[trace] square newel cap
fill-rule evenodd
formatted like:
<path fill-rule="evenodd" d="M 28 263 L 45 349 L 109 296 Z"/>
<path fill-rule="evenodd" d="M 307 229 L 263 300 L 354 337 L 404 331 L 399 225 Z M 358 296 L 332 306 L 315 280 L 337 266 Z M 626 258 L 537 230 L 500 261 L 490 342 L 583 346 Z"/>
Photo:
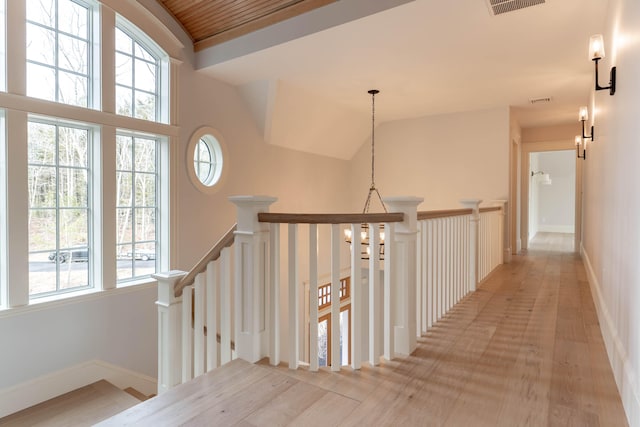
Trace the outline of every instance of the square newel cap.
<path fill-rule="evenodd" d="M 417 206 L 423 202 L 424 198 L 409 196 L 395 196 L 393 197 L 384 197 L 383 200 L 387 207 L 389 212 L 400 212 L 404 213 L 405 217 L 404 223 L 399 223 L 396 232 L 409 231 L 417 231 Z"/>
<path fill-rule="evenodd" d="M 481 199 L 464 199 L 460 200 L 460 202 L 465 208 L 472 209 L 475 211 L 479 211 L 479 206 L 482 201 Z"/>
<path fill-rule="evenodd" d="M 237 232 L 253 232 L 261 229 L 261 225 L 257 219 L 257 214 L 263 212 L 268 212 L 270 205 L 277 201 L 277 198 L 268 196 L 232 196 L 228 199 L 237 206 Z"/>

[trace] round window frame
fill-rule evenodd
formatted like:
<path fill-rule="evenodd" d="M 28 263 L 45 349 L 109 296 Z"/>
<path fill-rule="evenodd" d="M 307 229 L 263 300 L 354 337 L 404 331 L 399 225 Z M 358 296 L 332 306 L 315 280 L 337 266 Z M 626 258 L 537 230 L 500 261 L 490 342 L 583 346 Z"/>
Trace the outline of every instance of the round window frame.
<path fill-rule="evenodd" d="M 226 172 L 228 169 L 228 156 L 224 140 L 219 131 L 209 126 L 205 126 L 196 130 L 190 138 L 186 153 L 187 173 L 192 184 L 202 193 L 209 194 L 216 192 L 222 185 L 225 180 Z M 211 184 L 207 185 L 200 180 L 195 169 L 195 156 L 198 143 L 202 140 L 206 143 L 211 151 L 215 152 L 220 161 L 216 163 L 220 163 L 219 171 L 213 171 L 213 176 Z"/>

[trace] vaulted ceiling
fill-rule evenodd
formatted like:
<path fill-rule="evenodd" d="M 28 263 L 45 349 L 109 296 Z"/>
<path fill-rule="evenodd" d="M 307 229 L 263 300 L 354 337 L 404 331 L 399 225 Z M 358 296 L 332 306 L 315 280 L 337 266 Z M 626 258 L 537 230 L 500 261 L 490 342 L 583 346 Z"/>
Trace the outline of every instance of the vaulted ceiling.
<path fill-rule="evenodd" d="M 376 98 L 376 123 L 424 116 L 503 107 L 510 107 L 523 128 L 574 123 L 578 130 L 577 113 L 579 106 L 587 104 L 593 79 L 593 64 L 588 58 L 588 41 L 591 34 L 603 32 L 608 0 L 375 0 L 306 1 L 159 0 L 176 16 L 194 40 L 196 69 L 237 87 L 244 98 L 267 142 L 295 149 L 346 159 L 351 158 L 368 137 L 370 130 L 370 98 L 366 90 L 375 88 L 381 91 Z M 490 4 L 505 2 L 533 6 L 494 15 Z M 311 9 L 303 14 L 285 14 L 303 6 Z M 611 65 L 611 58 L 605 58 L 602 67 Z M 549 98 L 550 102 L 530 102 L 540 98 Z"/>
<path fill-rule="evenodd" d="M 338 0 L 209 0 L 159 0 L 162 5 L 178 20 L 194 42 L 194 49 L 197 51 L 235 38 L 334 2 Z"/>

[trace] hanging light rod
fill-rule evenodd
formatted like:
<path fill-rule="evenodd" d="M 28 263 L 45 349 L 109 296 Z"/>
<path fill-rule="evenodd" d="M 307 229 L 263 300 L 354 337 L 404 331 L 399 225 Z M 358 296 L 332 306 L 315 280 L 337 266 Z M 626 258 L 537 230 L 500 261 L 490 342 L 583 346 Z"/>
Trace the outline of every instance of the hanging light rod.
<path fill-rule="evenodd" d="M 371 136 L 371 181 L 368 193 L 363 210 L 363 214 L 368 213 L 370 208 L 372 197 L 375 193 L 385 213 L 387 213 L 387 209 L 377 188 L 375 182 L 375 97 L 380 91 L 376 89 L 372 89 L 367 92 L 371 95 L 372 107 L 372 117 L 371 121 L 372 125 Z M 361 226 L 361 243 L 363 247 L 361 254 L 361 259 L 369 259 L 370 255 L 369 240 L 369 224 L 364 222 Z M 384 260 L 384 243 L 385 237 L 383 224 L 379 231 L 380 241 L 379 245 L 380 247 L 377 255 L 378 260 Z M 348 244 L 352 242 L 352 229 L 344 229 L 345 240 Z"/>
<path fill-rule="evenodd" d="M 609 89 L 610 95 L 614 95 L 616 90 L 616 68 L 615 66 L 611 68 L 609 86 L 603 87 L 599 85 L 598 64 L 599 60 L 605 57 L 604 43 L 602 34 L 598 34 L 591 36 L 589 54 L 590 58 L 595 64 L 595 89 L 596 91 Z"/>

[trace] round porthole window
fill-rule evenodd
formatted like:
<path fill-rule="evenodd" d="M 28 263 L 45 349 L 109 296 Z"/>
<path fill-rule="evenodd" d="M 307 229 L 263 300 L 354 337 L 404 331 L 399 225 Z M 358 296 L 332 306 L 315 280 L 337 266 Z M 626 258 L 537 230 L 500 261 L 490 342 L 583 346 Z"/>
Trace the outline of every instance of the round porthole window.
<path fill-rule="evenodd" d="M 223 149 L 220 141 L 220 137 L 212 128 L 202 128 L 191 137 L 188 149 L 187 165 L 190 178 L 196 187 L 205 192 L 207 192 L 215 187 L 221 180 L 224 167 L 224 160 Z"/>

